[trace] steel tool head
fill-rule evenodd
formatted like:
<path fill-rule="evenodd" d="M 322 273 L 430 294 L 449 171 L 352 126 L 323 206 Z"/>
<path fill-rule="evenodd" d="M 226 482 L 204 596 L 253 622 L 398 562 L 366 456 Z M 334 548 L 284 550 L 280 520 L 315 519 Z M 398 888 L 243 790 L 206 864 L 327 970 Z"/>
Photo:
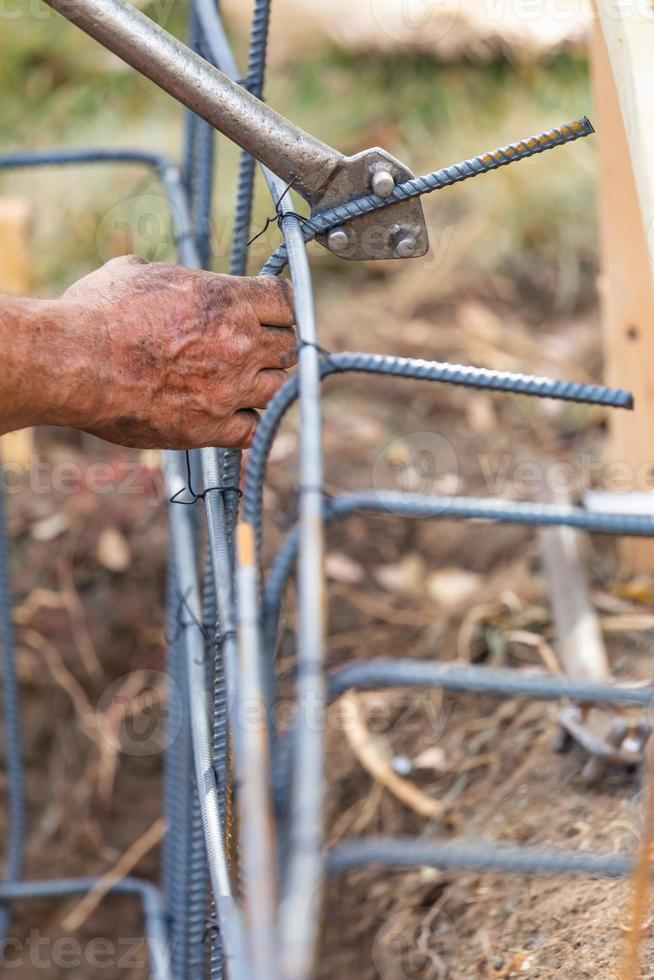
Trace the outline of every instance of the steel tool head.
<path fill-rule="evenodd" d="M 344 227 L 348 237 L 347 245 L 338 240 L 338 247 L 334 247 L 331 235 L 319 235 L 317 241 L 343 258 L 353 260 L 393 259 L 423 256 L 429 248 L 429 239 L 421 202 L 414 198 L 348 221 Z M 312 214 L 340 204 L 344 204 L 375 194 L 383 199 L 389 197 L 388 193 L 378 194 L 374 187 L 392 192 L 396 185 L 412 179 L 415 175 L 402 163 L 382 148 L 372 148 L 350 157 L 342 157 L 318 201 L 312 202 Z"/>

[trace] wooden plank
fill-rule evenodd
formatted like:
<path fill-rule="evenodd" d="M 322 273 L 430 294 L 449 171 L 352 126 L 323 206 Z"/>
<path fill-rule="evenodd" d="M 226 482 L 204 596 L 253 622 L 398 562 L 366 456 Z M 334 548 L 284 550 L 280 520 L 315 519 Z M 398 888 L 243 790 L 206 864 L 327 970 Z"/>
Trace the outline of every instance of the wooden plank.
<path fill-rule="evenodd" d="M 619 101 L 635 177 L 642 218 L 648 243 L 650 267 L 654 275 L 654 5 L 644 0 L 629 3 L 622 0 L 602 0 L 598 4 L 599 21 L 606 45 Z"/>
<path fill-rule="evenodd" d="M 29 205 L 23 198 L 6 198 L 0 197 L 0 292 L 18 295 L 25 294 L 28 289 L 28 239 Z"/>
<path fill-rule="evenodd" d="M 634 391 L 635 412 L 612 412 L 609 416 L 609 436 L 605 451 L 604 486 L 609 491 L 654 490 L 654 290 L 651 253 L 644 216 L 651 205 L 651 186 L 654 179 L 654 155 L 648 174 L 649 135 L 654 135 L 654 77 L 649 92 L 642 92 L 638 101 L 630 93 L 637 80 L 626 70 L 624 58 L 614 50 L 611 62 L 604 31 L 599 22 L 595 25 L 592 47 L 595 96 L 595 119 L 599 152 L 599 203 L 603 273 L 600 281 L 606 383 Z M 654 568 L 654 541 L 625 538 L 622 544 L 622 557 L 626 568 L 635 572 Z M 615 19 L 605 26 L 612 48 L 624 35 L 642 56 L 639 42 L 633 42 L 631 29 L 622 33 Z M 653 101 L 649 126 L 642 120 L 643 103 Z M 654 36 L 650 32 L 652 59 L 654 65 Z M 650 129 L 650 134 L 638 135 L 637 128 Z M 613 77 L 614 61 L 617 65 L 618 86 Z M 626 126 L 631 129 L 631 147 Z M 643 78 L 649 74 L 645 65 Z"/>
<path fill-rule="evenodd" d="M 0 199 L 0 292 L 19 295 L 27 293 L 29 286 L 29 221 L 30 211 L 28 203 L 25 199 L 4 197 Z M 21 466 L 27 466 L 34 451 L 33 432 L 30 428 L 10 433 L 2 437 L 2 459 Z"/>

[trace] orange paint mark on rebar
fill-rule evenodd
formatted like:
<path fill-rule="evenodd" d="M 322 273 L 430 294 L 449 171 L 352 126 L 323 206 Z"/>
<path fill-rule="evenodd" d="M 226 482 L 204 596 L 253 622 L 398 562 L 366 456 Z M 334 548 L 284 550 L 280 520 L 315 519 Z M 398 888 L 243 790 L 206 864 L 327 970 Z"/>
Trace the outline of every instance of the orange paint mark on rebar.
<path fill-rule="evenodd" d="M 237 543 L 239 563 L 245 566 L 250 566 L 254 564 L 255 550 L 255 541 L 254 530 L 252 525 L 243 522 L 238 525 L 237 532 Z"/>
<path fill-rule="evenodd" d="M 651 863 L 654 850 L 654 738 L 648 744 L 644 794 L 642 837 L 633 876 L 633 889 L 631 899 L 631 920 L 619 980 L 638 980 L 642 977 L 641 964 L 641 946 L 647 927 L 647 920 L 651 899 Z"/>

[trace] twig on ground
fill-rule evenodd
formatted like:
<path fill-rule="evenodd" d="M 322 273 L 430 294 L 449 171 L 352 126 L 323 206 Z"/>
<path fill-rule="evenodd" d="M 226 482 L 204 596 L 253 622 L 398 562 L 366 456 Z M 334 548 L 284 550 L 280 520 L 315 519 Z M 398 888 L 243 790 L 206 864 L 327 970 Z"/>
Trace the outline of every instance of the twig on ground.
<path fill-rule="evenodd" d="M 38 631 L 32 628 L 24 628 L 20 634 L 21 640 L 34 651 L 42 657 L 55 682 L 65 691 L 71 701 L 78 719 L 80 730 L 94 742 L 99 743 L 99 734 L 92 722 L 94 711 L 83 688 L 71 672 L 67 668 L 59 651 L 55 645 Z"/>
<path fill-rule="evenodd" d="M 148 684 L 151 673 L 148 669 L 135 670 L 128 675 L 113 696 L 111 703 L 103 714 L 98 716 L 101 731 L 104 737 L 100 745 L 100 759 L 98 769 L 98 796 L 105 805 L 111 798 L 120 751 L 120 730 L 126 718 L 139 714 L 143 707 L 138 696 Z"/>
<path fill-rule="evenodd" d="M 84 611 L 76 590 L 69 588 L 66 581 L 60 591 L 36 587 L 14 611 L 14 620 L 18 626 L 29 624 L 40 609 L 62 609 L 67 612 L 76 646 L 87 674 L 91 677 L 96 678 L 102 676 L 102 668 L 86 623 Z"/>
<path fill-rule="evenodd" d="M 442 811 L 442 803 L 429 796 L 408 780 L 395 773 L 388 761 L 380 754 L 366 725 L 361 711 L 360 700 L 356 693 L 348 692 L 339 701 L 345 735 L 351 748 L 359 762 L 373 778 L 405 805 L 423 817 L 431 819 L 440 815 Z"/>
<path fill-rule="evenodd" d="M 119 882 L 129 875 L 145 855 L 160 843 L 166 833 L 166 822 L 159 817 L 151 826 L 120 858 L 112 869 L 100 877 L 95 885 L 63 920 L 62 926 L 66 932 L 74 932 L 80 928 L 97 907 L 109 891 Z"/>
<path fill-rule="evenodd" d="M 432 624 L 434 616 L 421 610 L 397 609 L 391 606 L 387 601 L 376 598 L 371 595 L 336 584 L 332 584 L 332 593 L 344 599 L 367 616 L 371 616 L 393 625 L 418 627 Z"/>
<path fill-rule="evenodd" d="M 534 648 L 538 653 L 543 663 L 549 672 L 557 676 L 563 676 L 564 673 L 561 667 L 554 651 L 544 638 L 539 634 L 524 630 L 514 630 L 505 634 L 505 639 L 509 642 L 517 643 Z"/>
<path fill-rule="evenodd" d="M 58 563 L 58 575 L 62 593 L 65 598 L 70 618 L 72 634 L 86 672 L 92 678 L 98 678 L 102 676 L 103 672 L 88 625 L 84 608 L 75 585 L 71 558 L 70 562 L 62 560 Z"/>

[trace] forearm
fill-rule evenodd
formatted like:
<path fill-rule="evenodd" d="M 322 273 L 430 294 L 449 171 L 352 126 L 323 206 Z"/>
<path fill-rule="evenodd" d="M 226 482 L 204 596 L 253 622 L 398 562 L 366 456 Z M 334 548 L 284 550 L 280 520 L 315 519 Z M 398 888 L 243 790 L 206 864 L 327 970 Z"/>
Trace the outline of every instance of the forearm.
<path fill-rule="evenodd" d="M 74 389 L 80 397 L 84 388 L 84 369 L 89 363 L 84 334 L 75 334 L 74 323 L 69 322 L 69 308 L 60 300 L 48 301 L 0 295 L 0 368 L 2 380 L 0 387 L 0 432 L 4 433 L 27 426 L 42 424 L 76 425 Z"/>
<path fill-rule="evenodd" d="M 0 387 L 0 432 L 5 433 L 22 427 L 39 423 L 47 397 L 44 387 L 50 388 L 50 382 L 44 385 L 40 363 L 44 336 L 48 331 L 47 323 L 49 319 L 44 302 L 1 295 L 0 300 L 0 368 L 2 380 Z"/>
<path fill-rule="evenodd" d="M 0 295 L 0 434 L 38 424 L 71 426 L 123 445 L 144 448 L 185 448 L 211 445 L 246 447 L 252 442 L 258 416 L 255 409 L 264 408 L 285 380 L 285 369 L 297 361 L 291 290 L 282 281 L 221 276 L 164 264 L 149 264 L 133 256 L 113 260 L 75 284 L 56 300 L 22 299 Z"/>

